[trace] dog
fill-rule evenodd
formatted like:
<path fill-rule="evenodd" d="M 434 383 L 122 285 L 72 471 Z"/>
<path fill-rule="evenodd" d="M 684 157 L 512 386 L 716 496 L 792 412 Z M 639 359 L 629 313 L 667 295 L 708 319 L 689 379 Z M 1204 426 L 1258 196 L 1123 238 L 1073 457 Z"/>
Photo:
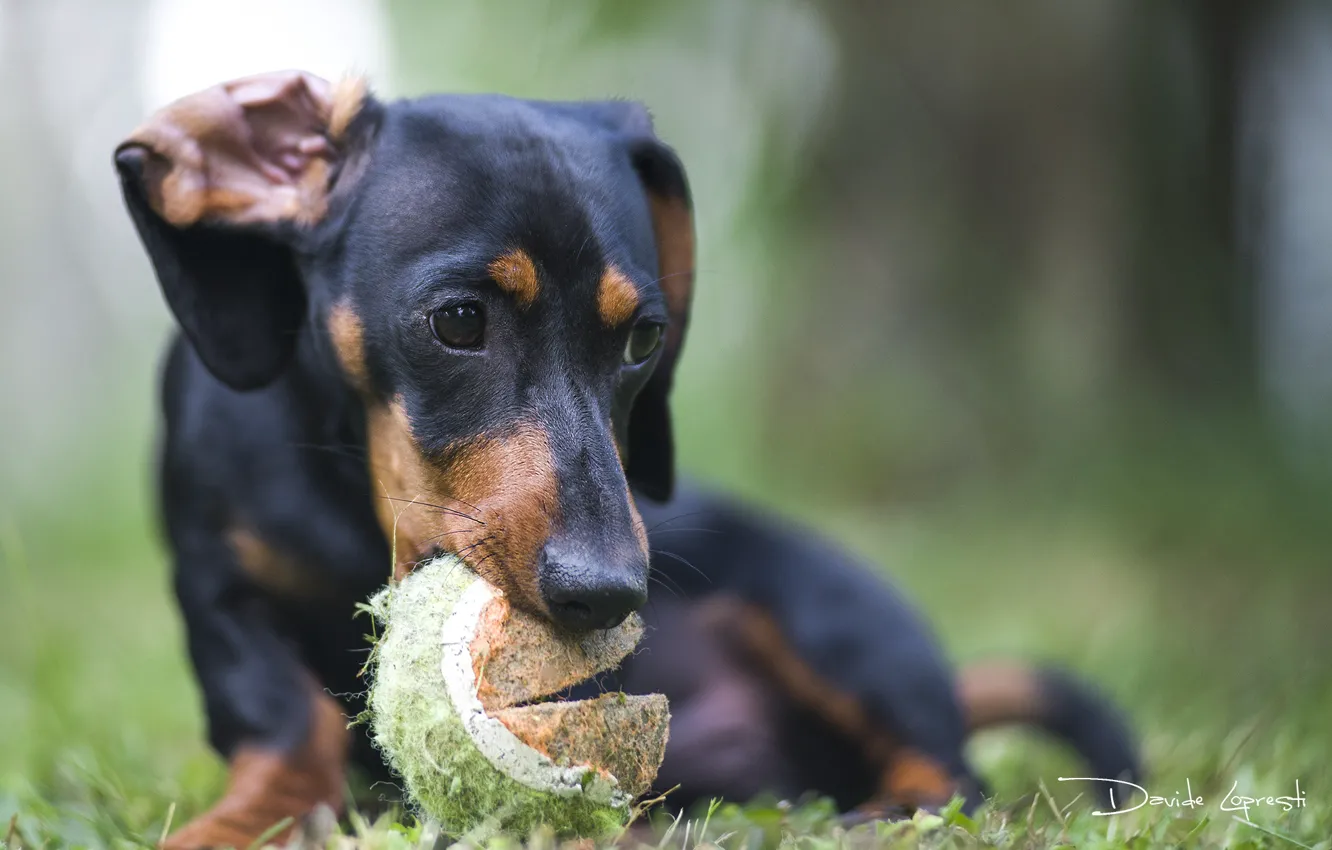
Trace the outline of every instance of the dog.
<path fill-rule="evenodd" d="M 341 809 L 350 766 L 385 775 L 379 755 L 346 720 L 364 709 L 364 624 L 352 618 L 357 602 L 434 554 L 453 551 L 517 605 L 574 632 L 610 628 L 640 609 L 648 625 L 645 647 L 618 672 L 588 686 L 666 693 L 675 714 L 659 784 L 680 807 L 703 798 L 824 792 L 850 813 L 883 813 L 981 798 L 982 787 L 961 752 L 969 731 L 1002 722 L 1036 723 L 1071 742 L 1103 777 L 1137 775 L 1137 761 L 1126 729 L 1108 704 L 1071 678 L 1015 664 L 953 673 L 923 621 L 865 568 L 818 538 L 676 481 L 669 395 L 688 320 L 694 276 L 693 206 L 682 162 L 656 135 L 646 109 L 631 102 L 538 102 L 475 94 L 381 102 L 356 78 L 334 84 L 295 70 L 232 80 L 161 109 L 117 148 L 114 158 L 126 204 L 178 327 L 163 366 L 159 494 L 175 587 L 213 748 L 229 763 L 229 782 L 220 802 L 167 838 L 169 849 L 246 845 L 290 817 L 292 824 L 321 806 Z M 650 576 L 667 586 L 647 606 Z"/>

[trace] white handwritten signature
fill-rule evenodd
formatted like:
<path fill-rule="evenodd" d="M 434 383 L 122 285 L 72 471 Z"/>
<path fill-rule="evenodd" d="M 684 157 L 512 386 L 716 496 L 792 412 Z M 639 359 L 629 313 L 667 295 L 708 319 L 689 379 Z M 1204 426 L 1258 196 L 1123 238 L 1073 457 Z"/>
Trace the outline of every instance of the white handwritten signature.
<path fill-rule="evenodd" d="M 1156 807 L 1197 809 L 1207 806 L 1203 796 L 1192 793 L 1191 780 L 1186 779 L 1186 788 L 1183 795 L 1178 792 L 1170 796 L 1153 795 L 1144 787 L 1125 780 L 1087 777 L 1058 777 L 1059 781 L 1086 781 L 1112 784 L 1108 791 L 1112 809 L 1107 811 L 1092 811 L 1093 816 L 1106 816 L 1130 813 L 1146 806 Z M 1226 812 L 1243 812 L 1247 821 L 1251 807 L 1279 807 L 1285 812 L 1305 807 L 1307 802 L 1296 779 L 1294 796 L 1254 796 L 1238 793 L 1238 780 L 1233 783 L 1230 789 L 1220 803 L 1220 810 Z M 1124 799 L 1123 804 L 1116 801 L 1116 790 Z M 1136 798 L 1140 798 L 1135 805 L 1126 806 Z"/>

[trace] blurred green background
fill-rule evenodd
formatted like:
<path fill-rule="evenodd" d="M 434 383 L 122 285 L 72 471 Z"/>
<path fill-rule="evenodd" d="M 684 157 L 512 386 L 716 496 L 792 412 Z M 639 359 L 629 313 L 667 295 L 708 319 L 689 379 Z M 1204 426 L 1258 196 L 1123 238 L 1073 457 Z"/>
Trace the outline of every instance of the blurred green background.
<path fill-rule="evenodd" d="M 95 837 L 110 805 L 128 831 L 160 822 L 162 799 L 192 811 L 217 788 L 219 769 L 206 750 L 151 503 L 156 361 L 170 324 L 117 193 L 109 152 L 155 106 L 208 84 L 247 73 L 297 65 L 327 76 L 368 70 L 381 96 L 484 90 L 551 98 L 625 96 L 645 101 L 691 171 L 701 249 L 694 315 L 677 389 L 676 424 L 685 470 L 808 523 L 867 555 L 924 606 L 958 659 L 1010 652 L 1059 659 L 1093 677 L 1130 710 L 1162 782 L 1243 777 L 1277 795 L 1296 779 L 1331 805 L 1332 602 L 1332 143 L 1332 8 L 1323 2 L 1039 0 L 1003 4 L 858 0 L 476 0 L 461 2 L 115 0 L 0 1 L 0 188 L 0 399 L 0 814 L 45 800 L 51 816 Z M 982 740 L 977 751 L 1009 799 L 1028 794 L 1061 763 L 1019 737 Z"/>

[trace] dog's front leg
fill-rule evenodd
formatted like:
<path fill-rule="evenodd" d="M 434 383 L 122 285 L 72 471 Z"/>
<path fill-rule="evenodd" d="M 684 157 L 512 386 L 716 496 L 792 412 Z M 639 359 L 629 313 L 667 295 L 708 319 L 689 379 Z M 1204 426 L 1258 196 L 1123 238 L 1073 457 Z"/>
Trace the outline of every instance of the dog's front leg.
<path fill-rule="evenodd" d="M 187 628 L 190 653 L 203 693 L 211 743 L 230 765 L 226 793 L 218 803 L 169 837 L 165 846 L 170 850 L 216 847 L 246 847 L 284 822 L 288 823 L 269 838 L 279 840 L 321 803 L 341 811 L 350 738 L 343 710 L 304 667 L 294 646 L 283 636 L 277 611 L 236 565 L 231 549 L 222 541 L 194 541 L 189 534 L 175 534 L 178 566 L 176 585 Z"/>

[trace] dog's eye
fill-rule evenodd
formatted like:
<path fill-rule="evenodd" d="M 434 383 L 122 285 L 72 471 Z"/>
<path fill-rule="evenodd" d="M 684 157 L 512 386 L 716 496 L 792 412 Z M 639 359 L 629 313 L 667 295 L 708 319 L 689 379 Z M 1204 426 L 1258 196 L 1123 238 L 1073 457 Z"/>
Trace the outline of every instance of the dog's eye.
<path fill-rule="evenodd" d="M 649 359 L 656 350 L 661 340 L 663 327 L 660 323 L 643 322 L 636 325 L 631 331 L 623 355 L 623 362 L 628 365 L 635 365 L 640 364 Z"/>
<path fill-rule="evenodd" d="M 452 348 L 473 349 L 481 347 L 484 340 L 485 314 L 483 306 L 477 302 L 467 302 L 442 308 L 432 313 L 429 318 L 430 327 L 435 337 L 442 343 Z"/>

